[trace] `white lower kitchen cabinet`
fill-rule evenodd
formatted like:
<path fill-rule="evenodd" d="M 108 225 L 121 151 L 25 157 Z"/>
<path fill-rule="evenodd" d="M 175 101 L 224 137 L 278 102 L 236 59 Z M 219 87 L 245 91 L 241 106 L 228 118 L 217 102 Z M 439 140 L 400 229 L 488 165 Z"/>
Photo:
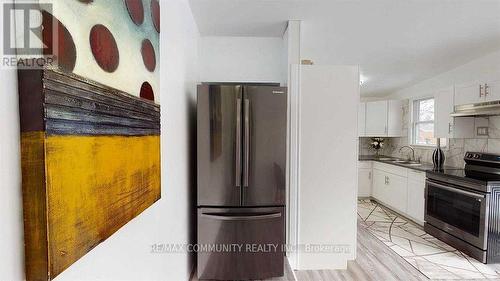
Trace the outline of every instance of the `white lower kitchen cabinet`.
<path fill-rule="evenodd" d="M 371 197 L 390 208 L 420 224 L 424 223 L 425 195 L 425 181 L 426 177 L 425 172 L 415 170 L 393 165 L 377 162 L 373 162 L 371 188 Z M 359 168 L 360 176 L 366 176 L 366 171 L 360 170 L 367 170 L 366 165 L 363 169 Z M 358 197 L 369 197 L 363 195 Z"/>
<path fill-rule="evenodd" d="M 394 210 L 405 213 L 407 204 L 407 178 L 400 173 L 406 173 L 405 168 L 398 167 L 391 165 L 375 163 L 373 171 L 374 178 L 373 179 L 373 197 Z"/>
<path fill-rule="evenodd" d="M 408 202 L 406 215 L 416 222 L 422 225 L 424 221 L 425 207 L 425 173 L 417 171 L 409 171 L 408 175 L 408 189 L 407 202 Z"/>
<path fill-rule="evenodd" d="M 407 191 L 408 193 L 407 184 L 407 178 L 397 175 L 391 174 L 387 174 L 387 181 L 388 189 L 387 200 L 387 204 L 395 210 L 404 214 L 407 212 Z"/>
<path fill-rule="evenodd" d="M 372 166 L 371 161 L 359 161 L 358 164 L 358 197 L 362 198 L 366 197 L 370 197 L 372 193 Z"/>
<path fill-rule="evenodd" d="M 372 197 L 381 202 L 387 204 L 387 196 L 386 173 L 382 171 L 377 169 L 373 169 L 373 182 Z"/>

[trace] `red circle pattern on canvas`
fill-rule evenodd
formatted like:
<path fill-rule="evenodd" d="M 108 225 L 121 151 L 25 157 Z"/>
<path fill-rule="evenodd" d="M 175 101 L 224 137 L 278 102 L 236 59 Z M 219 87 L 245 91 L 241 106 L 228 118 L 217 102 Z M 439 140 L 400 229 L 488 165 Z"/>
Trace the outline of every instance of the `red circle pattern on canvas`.
<path fill-rule="evenodd" d="M 72 72 L 76 63 L 76 49 L 75 44 L 71 35 L 67 29 L 59 20 L 49 13 L 43 10 L 42 15 L 42 41 L 46 47 L 43 51 L 43 54 L 49 56 L 54 54 L 59 68 L 68 72 Z M 54 46 L 53 42 L 57 42 L 57 46 Z M 58 38 L 52 38 L 55 34 Z"/>
<path fill-rule="evenodd" d="M 156 57 L 154 49 L 152 43 L 147 39 L 142 40 L 141 52 L 143 60 L 145 66 L 148 71 L 152 72 L 155 70 L 156 64 Z"/>
<path fill-rule="evenodd" d="M 140 92 L 140 97 L 149 100 L 154 101 L 154 93 L 152 87 L 148 82 L 144 82 L 141 87 Z"/>
<path fill-rule="evenodd" d="M 158 0 L 151 0 L 151 13 L 153 24 L 158 33 L 160 32 L 160 6 Z"/>
<path fill-rule="evenodd" d="M 119 53 L 117 45 L 115 40 L 111 32 L 103 25 L 99 24 L 93 26 L 90 33 L 90 44 L 92 52 L 99 66 L 104 70 L 108 72 L 113 72 L 117 69 L 119 62 Z"/>
<path fill-rule="evenodd" d="M 141 0 L 125 0 L 125 4 L 129 14 L 132 20 L 136 25 L 140 25 L 143 23 L 144 19 L 144 8 Z"/>

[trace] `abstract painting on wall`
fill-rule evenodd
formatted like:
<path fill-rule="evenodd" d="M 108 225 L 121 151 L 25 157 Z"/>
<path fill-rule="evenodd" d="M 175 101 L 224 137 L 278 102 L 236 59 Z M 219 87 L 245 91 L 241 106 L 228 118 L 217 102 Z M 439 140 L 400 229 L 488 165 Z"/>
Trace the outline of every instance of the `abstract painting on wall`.
<path fill-rule="evenodd" d="M 159 77 L 159 54 L 160 8 L 158 0 L 65 0 L 52 2 L 52 11 L 42 11 L 42 36 L 48 54 L 55 52 L 56 64 L 37 69 L 20 69 L 18 73 L 20 106 L 23 206 L 24 210 L 26 280 L 51 280 L 159 199 L 161 195 Z"/>

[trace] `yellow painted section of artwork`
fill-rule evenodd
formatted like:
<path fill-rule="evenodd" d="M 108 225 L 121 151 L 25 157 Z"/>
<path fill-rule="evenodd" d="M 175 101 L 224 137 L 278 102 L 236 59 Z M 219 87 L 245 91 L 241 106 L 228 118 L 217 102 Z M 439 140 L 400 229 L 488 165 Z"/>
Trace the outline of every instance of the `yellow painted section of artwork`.
<path fill-rule="evenodd" d="M 160 198 L 160 136 L 47 136 L 45 141 L 47 193 L 47 215 L 49 234 L 49 260 L 51 272 L 56 275 L 62 271 Z"/>
<path fill-rule="evenodd" d="M 41 131 L 36 131 L 32 132 L 21 132 L 21 157 L 23 201 L 24 231 L 26 280 L 46 280 L 48 275 L 47 227 L 46 220 L 46 202 L 44 152 L 44 143 L 45 133 Z"/>

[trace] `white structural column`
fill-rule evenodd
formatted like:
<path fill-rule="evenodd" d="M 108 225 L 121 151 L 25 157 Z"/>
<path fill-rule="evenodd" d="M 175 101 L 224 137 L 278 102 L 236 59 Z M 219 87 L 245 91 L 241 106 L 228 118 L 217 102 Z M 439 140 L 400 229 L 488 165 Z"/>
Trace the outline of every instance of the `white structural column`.
<path fill-rule="evenodd" d="M 298 114 L 297 116 L 298 104 L 298 64 L 300 64 L 300 21 L 294 20 L 288 22 L 287 28 L 283 35 L 284 46 L 285 46 L 284 52 L 286 56 L 286 68 L 288 92 L 288 113 L 287 134 L 288 136 L 287 145 L 287 207 L 286 240 L 288 245 L 295 245 L 298 243 L 297 236 L 298 231 L 297 226 L 297 217 L 298 213 L 297 206 L 297 173 L 290 173 L 291 170 L 296 171 L 297 160 L 297 139 L 298 135 L 297 130 Z M 292 249 L 287 250 L 287 257 L 292 268 L 296 268 L 297 253 Z"/>
<path fill-rule="evenodd" d="M 291 96 L 290 157 L 290 177 L 289 204 L 290 210 L 289 243 L 299 249 L 288 254 L 293 268 L 301 270 L 318 269 L 345 269 L 348 261 L 356 258 L 356 207 L 358 150 L 357 139 L 357 119 L 359 100 L 359 66 L 305 65 L 292 65 L 291 80 L 289 85 Z"/>

